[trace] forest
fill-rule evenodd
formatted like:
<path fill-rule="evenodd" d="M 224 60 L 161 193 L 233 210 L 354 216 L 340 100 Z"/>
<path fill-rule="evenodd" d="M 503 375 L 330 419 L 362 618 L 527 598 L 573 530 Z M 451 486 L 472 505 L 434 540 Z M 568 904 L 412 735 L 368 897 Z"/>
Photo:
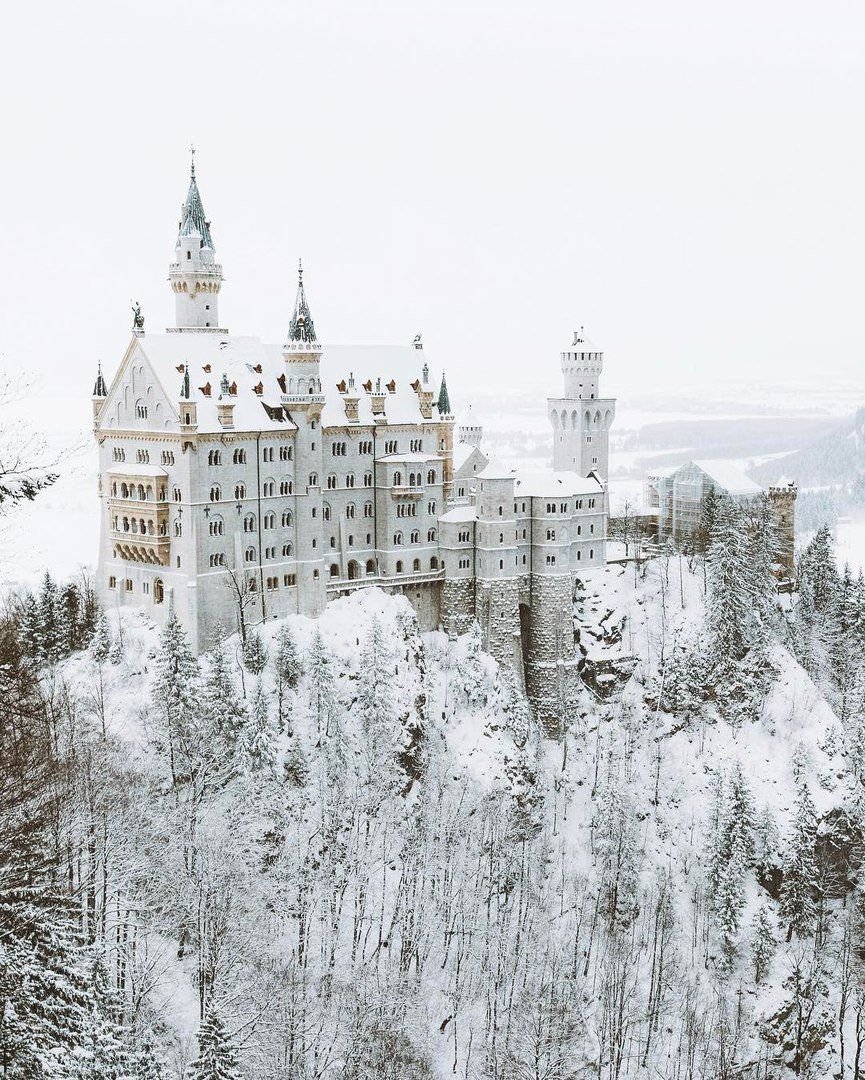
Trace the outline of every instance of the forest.
<path fill-rule="evenodd" d="M 7 596 L 0 622 L 0 1067 L 8 1080 L 403 1080 L 596 1080 L 865 1077 L 865 917 L 861 889 L 865 762 L 865 580 L 837 567 L 830 531 L 822 528 L 799 556 L 795 594 L 778 596 L 773 575 L 774 540 L 768 508 L 710 499 L 697 550 L 667 552 L 644 563 L 589 571 L 575 585 L 575 631 L 586 662 L 605 654 L 632 658 L 633 674 L 606 697 L 586 687 L 555 741 L 538 728 L 515 676 L 484 654 L 478 626 L 458 640 L 420 632 L 408 601 L 372 588 L 331 604 L 318 623 L 299 617 L 249 628 L 197 659 L 173 614 L 159 631 L 139 611 L 100 611 L 87 576 Z"/>

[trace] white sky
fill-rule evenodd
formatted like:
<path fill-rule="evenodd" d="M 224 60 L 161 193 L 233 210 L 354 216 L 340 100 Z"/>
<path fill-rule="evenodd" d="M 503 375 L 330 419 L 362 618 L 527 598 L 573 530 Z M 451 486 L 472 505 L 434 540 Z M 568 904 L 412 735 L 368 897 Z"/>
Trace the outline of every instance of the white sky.
<path fill-rule="evenodd" d="M 735 376 L 821 378 L 831 371 L 864 378 L 865 329 L 862 315 L 865 177 L 865 10 L 860 3 L 741 2 L 471 3 L 186 0 L 139 3 L 20 3 L 6 14 L 0 49 L 3 163 L 0 169 L 0 353 L 5 366 L 37 370 L 52 388 L 89 391 L 98 357 L 112 372 L 128 340 L 130 298 L 141 299 L 149 330 L 170 324 L 174 307 L 165 279 L 187 181 L 189 142 L 195 141 L 200 189 L 226 276 L 219 320 L 233 331 L 281 341 L 293 302 L 297 256 L 303 256 L 313 316 L 322 339 L 407 341 L 420 329 L 432 359 L 446 367 L 452 389 L 499 378 L 556 389 L 558 352 L 578 324 L 607 351 L 606 390 Z"/>

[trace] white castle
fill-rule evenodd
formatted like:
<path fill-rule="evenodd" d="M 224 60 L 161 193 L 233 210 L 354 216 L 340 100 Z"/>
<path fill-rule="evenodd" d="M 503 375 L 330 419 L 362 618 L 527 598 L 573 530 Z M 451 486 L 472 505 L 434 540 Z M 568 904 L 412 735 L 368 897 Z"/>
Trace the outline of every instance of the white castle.
<path fill-rule="evenodd" d="M 565 393 L 547 405 L 554 435 L 553 472 L 520 473 L 491 463 L 480 447 L 482 430 L 469 411 L 462 424 L 455 423 L 443 374 L 436 393 L 419 335 L 409 347 L 323 346 L 317 339 L 301 271 L 286 340 L 280 345 L 231 334 L 219 324 L 219 300 L 223 278 L 193 168 L 168 278 L 175 297 L 175 325 L 162 334 L 146 333 L 137 312 L 132 339 L 109 386 L 99 371 L 93 397 L 94 432 L 98 443 L 101 519 L 98 589 L 106 607 L 141 605 L 160 624 L 171 605 L 200 651 L 219 636 L 291 612 L 317 617 L 331 599 L 371 585 L 407 596 L 423 628 L 462 633 L 477 619 L 488 651 L 513 669 L 542 715 L 555 715 L 575 692 L 578 659 L 572 617 L 574 579 L 583 568 L 602 566 L 606 558 L 608 439 L 616 402 L 598 396 L 603 354 L 579 333 L 561 357 Z"/>

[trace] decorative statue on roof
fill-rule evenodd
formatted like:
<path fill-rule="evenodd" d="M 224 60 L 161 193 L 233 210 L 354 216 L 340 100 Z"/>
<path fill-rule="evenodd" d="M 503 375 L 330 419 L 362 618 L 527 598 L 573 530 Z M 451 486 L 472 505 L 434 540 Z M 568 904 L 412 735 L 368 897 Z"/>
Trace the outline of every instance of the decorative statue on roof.
<path fill-rule="evenodd" d="M 141 312 L 141 304 L 137 300 L 132 304 L 133 324 L 133 330 L 144 330 L 144 318 Z"/>
<path fill-rule="evenodd" d="M 415 349 L 422 349 L 422 334 L 418 332 L 415 336 L 413 340 L 413 345 Z"/>

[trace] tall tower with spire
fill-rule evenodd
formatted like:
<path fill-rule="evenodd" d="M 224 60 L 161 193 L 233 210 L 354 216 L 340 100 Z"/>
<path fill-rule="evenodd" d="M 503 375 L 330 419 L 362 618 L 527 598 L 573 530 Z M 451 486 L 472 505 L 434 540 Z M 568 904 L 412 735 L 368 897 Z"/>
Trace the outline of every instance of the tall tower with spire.
<path fill-rule="evenodd" d="M 170 331 L 216 331 L 220 329 L 218 315 L 218 299 L 223 279 L 222 266 L 215 261 L 215 251 L 210 229 L 210 223 L 206 218 L 196 179 L 193 148 L 188 192 L 182 207 L 174 258 L 169 268 L 169 281 L 175 296 L 175 325 Z"/>

